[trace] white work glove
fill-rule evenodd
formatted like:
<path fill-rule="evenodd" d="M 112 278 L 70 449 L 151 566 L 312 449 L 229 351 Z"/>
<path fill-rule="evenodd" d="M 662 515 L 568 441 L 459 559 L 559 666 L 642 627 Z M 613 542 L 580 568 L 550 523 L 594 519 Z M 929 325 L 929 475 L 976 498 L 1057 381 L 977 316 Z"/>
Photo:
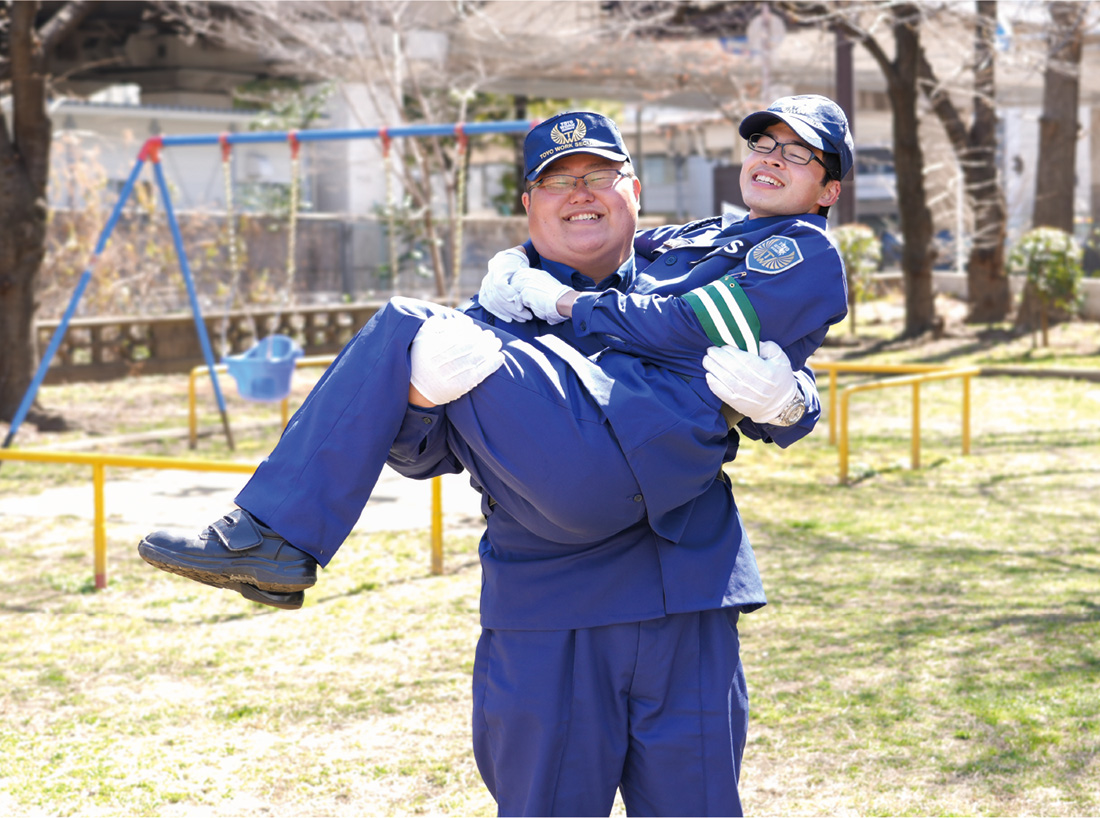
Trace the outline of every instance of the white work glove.
<path fill-rule="evenodd" d="M 522 303 L 518 289 L 511 282 L 512 275 L 520 270 L 530 269 L 529 261 L 524 251 L 518 246 L 495 254 L 490 260 L 478 294 L 478 301 L 481 306 L 498 318 L 506 322 L 524 322 L 532 319 L 533 315 Z"/>
<path fill-rule="evenodd" d="M 564 285 L 547 272 L 535 269 L 527 269 L 514 272 L 510 281 L 518 291 L 523 305 L 529 309 L 535 316 L 552 324 L 556 324 L 566 321 L 568 317 L 558 314 L 557 302 L 564 295 L 573 291 L 571 287 Z"/>
<path fill-rule="evenodd" d="M 470 391 L 501 366 L 504 362 L 500 338 L 479 326 L 465 314 L 457 313 L 452 315 L 435 314 L 426 320 L 414 338 L 410 349 L 411 383 L 426 399 L 437 405 L 447 404 Z"/>
<path fill-rule="evenodd" d="M 760 343 L 760 356 L 741 350 L 734 346 L 710 347 L 703 359 L 707 383 L 712 392 L 727 405 L 758 423 L 769 423 L 775 420 L 796 395 L 798 388 L 789 360 L 779 345 L 771 341 Z"/>

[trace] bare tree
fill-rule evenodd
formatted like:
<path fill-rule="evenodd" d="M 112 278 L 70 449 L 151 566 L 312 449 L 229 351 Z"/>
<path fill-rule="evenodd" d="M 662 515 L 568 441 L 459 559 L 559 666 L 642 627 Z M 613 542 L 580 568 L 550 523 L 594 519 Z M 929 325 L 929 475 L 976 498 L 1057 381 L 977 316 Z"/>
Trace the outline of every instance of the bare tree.
<path fill-rule="evenodd" d="M 52 128 L 46 108 L 51 50 L 91 12 L 96 2 L 63 2 L 51 16 L 42 15 L 39 2 L 16 2 L 0 6 L 0 88 L 11 96 L 11 125 L 0 107 L 0 418 L 11 420 L 30 382 L 36 365 L 33 328 L 36 284 L 44 253 L 48 214 L 47 189 Z"/>
<path fill-rule="evenodd" d="M 927 62 L 921 40 L 923 17 L 921 9 L 916 3 L 891 3 L 877 4 L 841 4 L 799 3 L 783 4 L 786 12 L 799 20 L 835 27 L 864 47 L 877 63 L 885 79 L 891 104 L 893 141 L 898 200 L 904 204 L 898 212 L 903 242 L 901 263 L 904 280 L 906 311 L 904 337 L 916 337 L 933 328 L 936 322 L 932 274 L 934 259 L 932 246 L 933 220 L 925 184 L 926 163 L 920 138 L 920 118 L 918 104 L 921 93 L 921 67 Z M 879 31 L 879 22 L 887 22 L 892 41 L 893 56 Z M 865 17 L 870 17 L 870 25 L 863 22 Z"/>
<path fill-rule="evenodd" d="M 1076 180 L 1076 148 L 1080 129 L 1078 117 L 1081 60 L 1084 25 L 1089 8 L 1089 3 L 1065 2 L 1050 2 L 1048 8 L 1052 24 L 1048 31 L 1048 51 L 1044 77 L 1043 108 L 1040 120 L 1039 148 L 1032 226 L 1056 227 L 1072 234 L 1074 227 L 1074 192 Z"/>
<path fill-rule="evenodd" d="M 926 98 L 945 131 L 963 178 L 963 190 L 973 218 L 973 238 L 968 257 L 969 322 L 991 322 L 1005 319 L 1010 309 L 1010 293 L 1003 265 L 1007 215 L 1004 192 L 996 160 L 997 111 L 995 86 L 997 13 L 996 0 L 982 0 L 972 8 L 892 2 L 817 4 L 793 3 L 786 6 L 805 18 L 833 25 L 864 46 L 878 64 L 886 80 L 893 114 L 895 160 L 903 242 L 902 266 L 906 284 L 906 336 L 916 336 L 936 325 L 932 279 L 932 221 L 925 179 L 929 170 L 918 137 L 920 97 Z M 922 40 L 922 31 L 933 24 L 940 37 L 945 31 L 973 30 L 972 55 L 959 60 L 941 77 Z M 965 107 L 954 96 L 969 95 L 969 123 Z M 883 36 L 877 23 L 889 20 L 889 37 Z"/>
<path fill-rule="evenodd" d="M 1082 48 L 1089 3 L 1051 2 L 1048 6 L 1052 26 L 1048 29 L 1046 63 L 1044 72 L 1043 105 L 1039 130 L 1039 145 L 1035 197 L 1032 221 L 1033 227 L 1053 227 L 1074 235 L 1074 193 L 1076 186 L 1076 154 L 1080 129 L 1078 113 Z M 1069 312 L 1059 308 L 1047 309 L 1041 304 L 1033 282 L 1025 286 L 1015 321 L 1017 327 L 1032 330 L 1040 323 L 1045 337 L 1048 322 L 1066 321 Z"/>
<path fill-rule="evenodd" d="M 1006 205 L 997 165 L 997 122 L 995 76 L 995 41 L 997 26 L 997 0 L 980 0 L 973 18 L 974 44 L 972 103 L 972 119 L 968 128 L 959 108 L 954 102 L 947 87 L 937 80 L 935 71 L 922 52 L 920 64 L 921 85 L 945 129 L 963 173 L 967 198 L 973 211 L 974 227 L 967 268 L 969 312 L 967 321 L 985 323 L 1005 320 L 1010 308 L 1010 293 L 1005 267 Z"/>

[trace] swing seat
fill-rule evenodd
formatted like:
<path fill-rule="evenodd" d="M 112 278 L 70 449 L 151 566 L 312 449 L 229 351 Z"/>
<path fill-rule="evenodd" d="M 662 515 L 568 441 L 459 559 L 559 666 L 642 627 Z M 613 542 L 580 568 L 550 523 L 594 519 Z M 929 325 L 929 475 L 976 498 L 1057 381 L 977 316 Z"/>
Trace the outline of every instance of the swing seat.
<path fill-rule="evenodd" d="M 260 402 L 272 402 L 282 400 L 289 395 L 297 358 L 303 356 L 303 349 L 291 337 L 275 334 L 262 339 L 246 352 L 224 357 L 229 374 L 235 379 L 239 394 L 246 400 Z"/>

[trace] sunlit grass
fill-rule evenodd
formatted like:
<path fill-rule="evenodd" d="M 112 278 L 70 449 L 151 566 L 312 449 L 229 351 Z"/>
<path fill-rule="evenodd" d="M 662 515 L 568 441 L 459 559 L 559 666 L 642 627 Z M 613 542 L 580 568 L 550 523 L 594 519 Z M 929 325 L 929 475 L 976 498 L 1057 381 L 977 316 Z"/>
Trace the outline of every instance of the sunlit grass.
<path fill-rule="evenodd" d="M 973 381 L 971 455 L 962 455 L 958 382 L 931 384 L 922 389 L 921 469 L 910 470 L 911 392 L 906 388 L 869 393 L 853 399 L 850 485 L 839 484 L 837 450 L 828 444 L 827 423 L 788 451 L 747 441 L 729 472 L 771 603 L 741 619 L 742 647 L 753 715 L 741 781 L 746 810 L 754 815 L 1092 815 L 1100 811 L 1100 504 L 1100 384 L 1073 380 L 991 377 Z M 4 639 L 0 645 L 0 801 L 10 814 L 191 816 L 496 814 L 470 752 L 470 685 L 480 583 L 474 534 L 447 532 L 444 576 L 430 575 L 427 531 L 380 535 L 355 532 L 296 612 L 279 611 L 149 568 L 134 552 L 138 533 L 120 523 L 109 525 L 110 586 L 93 589 L 90 522 L 60 512 L 52 517 L 0 516 Z M 167 430 L 186 426 L 186 382 L 166 378 L 97 386 L 51 387 L 50 401 L 81 401 L 90 419 L 139 408 Z M 207 405 L 201 423 L 208 432 L 193 453 L 182 436 L 125 444 L 123 451 L 194 457 L 261 457 L 278 439 L 278 407 L 244 406 L 232 410 L 237 448 L 230 452 Z M 6 463 L 0 469 L 0 489 L 7 495 L 90 481 L 88 468 Z M 973 353 L 1007 361 L 1020 352 L 991 348 Z"/>

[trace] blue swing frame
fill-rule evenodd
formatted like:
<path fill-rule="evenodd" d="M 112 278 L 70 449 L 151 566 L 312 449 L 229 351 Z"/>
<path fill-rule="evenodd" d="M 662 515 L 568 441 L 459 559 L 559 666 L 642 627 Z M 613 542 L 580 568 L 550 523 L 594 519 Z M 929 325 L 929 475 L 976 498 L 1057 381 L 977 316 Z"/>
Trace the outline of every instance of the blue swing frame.
<path fill-rule="evenodd" d="M 133 167 L 101 232 L 89 261 L 75 287 L 61 321 L 55 330 L 16 412 L 2 447 L 9 448 L 33 403 L 101 256 L 146 163 L 151 164 L 165 211 L 180 269 L 184 279 L 196 331 L 209 374 L 229 447 L 233 446 L 226 405 L 216 371 L 213 351 L 200 308 L 192 274 L 160 158 L 161 149 L 177 146 L 223 145 L 292 142 L 311 142 L 358 139 L 387 139 L 401 137 L 456 136 L 483 134 L 524 133 L 536 124 L 537 120 L 509 120 L 494 122 L 459 123 L 441 125 L 412 125 L 389 128 L 355 129 L 328 129 L 163 136 L 150 137 L 142 146 Z"/>

